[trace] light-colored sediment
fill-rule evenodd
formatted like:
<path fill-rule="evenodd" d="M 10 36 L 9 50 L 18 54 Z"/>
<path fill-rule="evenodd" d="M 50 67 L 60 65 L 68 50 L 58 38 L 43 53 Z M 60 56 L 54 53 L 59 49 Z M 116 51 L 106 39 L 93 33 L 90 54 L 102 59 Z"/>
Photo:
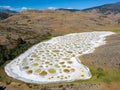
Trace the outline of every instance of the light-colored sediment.
<path fill-rule="evenodd" d="M 5 71 L 7 74 L 7 75 L 16 79 L 21 80 L 25 82 L 41 84 L 47 83 L 60 82 L 68 82 L 76 80 L 81 80 L 90 79 L 92 75 L 91 74 L 88 67 L 84 66 L 80 61 L 78 58 L 80 56 L 84 54 L 92 53 L 96 47 L 97 47 L 106 43 L 105 42 L 104 40 L 106 35 L 107 36 L 115 33 L 111 32 L 107 32 L 103 31 L 101 32 L 93 32 L 75 33 L 56 37 L 44 42 L 42 42 L 34 46 L 18 57 L 5 66 Z"/>

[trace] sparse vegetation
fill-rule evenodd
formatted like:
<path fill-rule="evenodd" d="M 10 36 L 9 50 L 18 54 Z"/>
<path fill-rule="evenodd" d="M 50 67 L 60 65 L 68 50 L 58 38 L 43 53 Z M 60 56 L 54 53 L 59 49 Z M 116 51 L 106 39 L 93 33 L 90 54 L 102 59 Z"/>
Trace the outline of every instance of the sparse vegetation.
<path fill-rule="evenodd" d="M 111 83 L 111 82 L 119 82 L 120 80 L 119 76 L 120 76 L 120 73 L 117 71 L 117 72 L 116 71 L 106 71 L 106 70 L 103 70 L 103 68 L 97 68 L 97 69 L 93 68 L 91 69 L 91 72 L 93 76 L 92 79 L 90 80 L 90 82 L 98 82 L 99 81 L 99 82 Z M 89 81 L 89 80 L 88 81 Z"/>
<path fill-rule="evenodd" d="M 7 18 L 12 15 L 12 13 L 2 12 L 0 12 L 0 20 L 6 19 Z"/>
<path fill-rule="evenodd" d="M 1 51 L 0 58 L 0 66 L 6 62 L 8 60 L 12 60 L 17 56 L 24 52 L 26 50 L 31 46 L 31 44 L 26 42 L 21 38 L 18 38 L 17 41 L 17 43 L 15 47 L 11 49 L 9 49 L 4 45 L 0 45 L 0 53 Z"/>

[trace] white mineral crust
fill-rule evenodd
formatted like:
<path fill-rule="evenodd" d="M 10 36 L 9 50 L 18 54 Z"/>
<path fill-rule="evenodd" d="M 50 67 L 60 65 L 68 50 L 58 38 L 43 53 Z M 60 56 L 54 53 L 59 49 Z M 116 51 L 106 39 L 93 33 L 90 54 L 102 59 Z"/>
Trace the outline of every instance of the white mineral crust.
<path fill-rule="evenodd" d="M 76 80 L 81 80 L 90 79 L 92 76 L 90 72 L 89 68 L 82 64 L 82 63 L 79 59 L 80 56 L 84 54 L 92 53 L 96 47 L 105 44 L 105 36 L 107 36 L 115 33 L 111 32 L 109 32 L 103 31 L 99 32 L 95 31 L 96 32 L 91 32 L 75 33 L 69 34 L 62 36 L 55 37 L 50 40 L 42 42 L 38 43 L 40 44 L 35 45 L 28 50 L 27 51 L 16 58 L 8 64 L 5 67 L 5 71 L 7 74 L 7 75 L 16 79 L 24 81 L 24 82 L 41 84 L 57 82 L 68 82 Z"/>

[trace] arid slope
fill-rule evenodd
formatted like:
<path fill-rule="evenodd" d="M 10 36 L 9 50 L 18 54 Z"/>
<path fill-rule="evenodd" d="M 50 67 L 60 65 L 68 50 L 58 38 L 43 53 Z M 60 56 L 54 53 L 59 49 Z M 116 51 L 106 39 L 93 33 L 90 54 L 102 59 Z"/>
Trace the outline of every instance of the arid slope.
<path fill-rule="evenodd" d="M 119 29 L 120 27 L 119 23 L 120 13 L 115 14 L 105 15 L 99 13 L 87 12 L 78 11 L 74 12 L 62 10 L 50 10 L 40 11 L 34 10 L 30 10 L 24 12 L 18 13 L 4 20 L 1 20 L 0 23 L 0 30 L 1 34 L 0 37 L 2 38 L 6 38 L 8 35 L 14 39 L 18 38 L 19 36 L 33 43 L 34 43 L 38 42 L 41 37 L 44 37 L 44 35 L 51 35 L 53 36 L 66 34 L 68 33 L 89 31 L 106 30 L 112 30 Z M 9 39 L 8 41 L 10 41 Z"/>

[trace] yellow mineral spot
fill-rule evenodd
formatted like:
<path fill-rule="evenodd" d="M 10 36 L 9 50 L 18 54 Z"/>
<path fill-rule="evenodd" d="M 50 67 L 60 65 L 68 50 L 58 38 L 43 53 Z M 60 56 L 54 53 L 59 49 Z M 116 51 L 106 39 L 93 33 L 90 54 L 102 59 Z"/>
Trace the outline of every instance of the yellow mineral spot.
<path fill-rule="evenodd" d="M 45 62 L 45 64 L 50 64 L 50 62 Z"/>
<path fill-rule="evenodd" d="M 63 68 L 67 67 L 65 66 L 67 65 L 62 65 Z"/>
<path fill-rule="evenodd" d="M 53 52 L 57 53 L 61 51 L 58 50 L 53 50 Z"/>
<path fill-rule="evenodd" d="M 75 57 L 77 55 L 73 54 L 72 57 Z"/>
<path fill-rule="evenodd" d="M 81 72 L 84 72 L 84 70 L 81 70 Z"/>
<path fill-rule="evenodd" d="M 32 74 L 33 71 L 32 70 L 28 70 L 27 72 L 28 74 Z"/>
<path fill-rule="evenodd" d="M 69 65 L 70 64 L 74 63 L 72 61 L 68 61 Z"/>
<path fill-rule="evenodd" d="M 72 51 L 67 51 L 68 53 L 72 53 Z"/>
<path fill-rule="evenodd" d="M 50 80 L 51 80 L 51 78 L 47 78 Z"/>
<path fill-rule="evenodd" d="M 57 64 L 55 64 L 56 69 L 57 68 L 59 68 L 61 67 Z"/>
<path fill-rule="evenodd" d="M 49 71 L 48 72 L 52 74 L 55 74 L 56 72 L 56 70 L 52 68 L 47 70 Z"/>
<path fill-rule="evenodd" d="M 65 60 L 70 60 L 70 58 L 62 58 Z"/>
<path fill-rule="evenodd" d="M 68 79 L 68 77 L 65 77 L 65 79 Z"/>
<path fill-rule="evenodd" d="M 50 78 L 55 78 L 53 76 Z"/>
<path fill-rule="evenodd" d="M 23 69 L 29 69 L 29 66 L 24 66 Z"/>
<path fill-rule="evenodd" d="M 84 74 L 82 74 L 81 77 L 84 77 Z"/>
<path fill-rule="evenodd" d="M 80 69 L 81 72 L 85 72 L 85 70 L 81 68 Z"/>
<path fill-rule="evenodd" d="M 39 74 L 42 76 L 46 76 L 47 74 L 47 72 L 45 71 L 43 71 Z"/>
<path fill-rule="evenodd" d="M 35 73 L 40 73 L 41 71 L 41 69 L 37 69 L 36 68 Z"/>
<path fill-rule="evenodd" d="M 38 66 L 40 64 L 36 63 L 33 63 L 33 66 Z"/>
<path fill-rule="evenodd" d="M 66 73 L 69 73 L 71 71 L 67 69 L 62 70 Z"/>
<path fill-rule="evenodd" d="M 60 64 L 64 64 L 66 62 L 60 62 Z"/>
<path fill-rule="evenodd" d="M 57 78 L 60 78 L 60 76 L 57 76 Z"/>
<path fill-rule="evenodd" d="M 35 61 L 40 61 L 40 58 L 35 58 Z"/>

